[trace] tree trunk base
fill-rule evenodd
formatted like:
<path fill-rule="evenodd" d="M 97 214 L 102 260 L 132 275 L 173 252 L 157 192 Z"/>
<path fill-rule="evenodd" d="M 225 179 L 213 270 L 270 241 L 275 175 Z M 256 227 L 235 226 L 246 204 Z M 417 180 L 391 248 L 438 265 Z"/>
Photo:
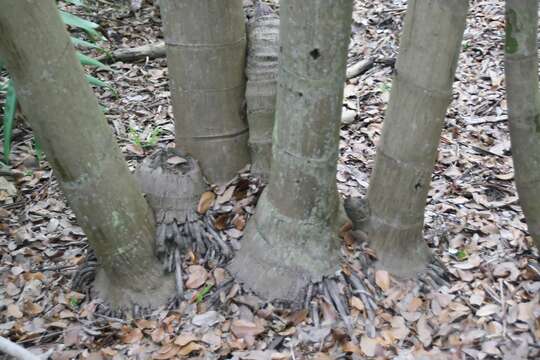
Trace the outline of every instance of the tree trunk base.
<path fill-rule="evenodd" d="M 403 231 L 400 231 L 398 235 L 389 231 L 381 231 L 376 229 L 368 236 L 370 240 L 370 246 L 377 254 L 377 260 L 373 266 L 377 269 L 383 269 L 398 277 L 405 278 L 412 278 L 416 276 L 421 272 L 426 269 L 427 265 L 433 260 L 433 256 L 428 247 L 424 244 L 420 244 L 420 241 L 425 241 L 421 238 L 416 241 L 412 241 L 404 246 L 396 246 L 396 241 L 386 241 L 397 236 L 407 238 Z M 410 236 L 419 236 L 416 231 Z"/>
<path fill-rule="evenodd" d="M 175 296 L 175 283 L 173 275 L 165 274 L 157 281 L 153 278 L 148 280 L 148 288 L 137 291 L 117 285 L 111 282 L 106 275 L 103 270 L 98 268 L 95 276 L 95 280 L 92 287 L 92 293 L 93 297 L 103 299 L 108 306 L 109 310 L 117 314 L 122 314 L 131 313 L 136 317 L 145 315 L 159 307 L 168 305 Z M 156 260 L 156 267 L 161 270 L 160 264 Z"/>
<path fill-rule="evenodd" d="M 433 260 L 433 255 L 425 243 L 422 234 L 422 223 L 409 228 L 398 227 L 394 227 L 389 224 L 378 222 L 376 218 L 370 213 L 369 205 L 365 199 L 355 198 L 350 198 L 345 200 L 345 208 L 347 213 L 353 224 L 353 233 L 356 238 L 366 238 L 371 248 L 376 252 L 378 261 L 374 264 L 375 268 L 387 270 L 397 277 L 406 278 L 411 278 L 416 276 L 421 272 L 426 269 L 427 265 Z"/>
<path fill-rule="evenodd" d="M 339 267 L 340 262 L 339 251 L 339 241 L 337 228 L 324 223 L 308 223 L 289 218 L 280 214 L 265 197 L 264 192 L 259 202 L 257 212 L 246 227 L 241 248 L 228 266 L 229 270 L 237 280 L 244 283 L 258 295 L 268 300 L 282 300 L 297 303 L 302 302 L 308 283 L 320 281 L 323 276 L 333 274 Z M 312 241 L 314 237 L 326 239 L 321 242 Z"/>

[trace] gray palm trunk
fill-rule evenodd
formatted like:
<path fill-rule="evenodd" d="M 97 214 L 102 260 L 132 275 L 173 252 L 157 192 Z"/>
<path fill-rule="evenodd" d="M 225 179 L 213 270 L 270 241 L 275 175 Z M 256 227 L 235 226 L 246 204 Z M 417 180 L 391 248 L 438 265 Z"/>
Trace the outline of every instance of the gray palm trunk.
<path fill-rule="evenodd" d="M 161 0 L 160 3 L 163 20 L 169 76 L 175 120 L 177 147 L 189 153 L 198 160 L 205 176 L 213 183 L 223 183 L 228 181 L 249 162 L 249 157 L 247 144 L 248 132 L 244 107 L 245 79 L 244 74 L 246 46 L 246 32 L 242 0 Z"/>
<path fill-rule="evenodd" d="M 463 34 L 468 6 L 468 0 L 410 0 L 408 5 L 391 94 L 382 134 L 378 147 L 374 171 L 370 181 L 367 199 L 367 212 L 360 217 L 352 216 L 354 228 L 365 232 L 378 257 L 378 265 L 397 275 L 410 276 L 423 268 L 430 259 L 430 252 L 423 238 L 424 211 L 441 132 L 447 108 L 452 98 L 452 86 Z"/>
<path fill-rule="evenodd" d="M 281 0 L 280 29 L 281 46 L 276 109 L 270 180 L 259 201 L 256 213 L 247 225 L 241 248 L 229 267 L 232 273 L 263 297 L 274 299 L 297 300 L 308 282 L 320 280 L 323 275 L 331 275 L 339 266 L 339 241 L 337 233 L 342 208 L 337 191 L 335 175 L 337 165 L 340 119 L 352 9 L 352 0 Z"/>
<path fill-rule="evenodd" d="M 538 86 L 537 32 L 538 12 L 538 0 L 506 0 L 505 73 L 512 150 L 515 170 L 515 179 L 521 205 L 525 215 L 530 233 L 537 247 L 540 248 L 540 96 Z"/>
<path fill-rule="evenodd" d="M 98 258 L 100 265 L 95 284 L 98 292 L 116 308 L 131 307 L 133 303 L 142 306 L 155 306 L 163 304 L 174 291 L 174 282 L 164 275 L 153 253 L 154 225 L 153 216 L 134 179 L 130 173 L 95 97 L 86 81 L 67 32 L 56 8 L 56 3 L 51 0 L 36 1 L 26 0 L 9 1 L 0 0 L 0 56 L 7 61 L 7 69 L 15 82 L 19 101 L 23 112 L 28 119 L 39 142 L 68 201 Z"/>

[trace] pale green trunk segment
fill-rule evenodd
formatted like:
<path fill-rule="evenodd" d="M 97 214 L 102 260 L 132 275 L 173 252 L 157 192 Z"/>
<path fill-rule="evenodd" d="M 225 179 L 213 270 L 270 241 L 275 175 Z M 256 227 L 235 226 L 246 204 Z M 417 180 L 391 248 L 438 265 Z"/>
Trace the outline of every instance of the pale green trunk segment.
<path fill-rule="evenodd" d="M 275 115 L 279 49 L 279 17 L 268 7 L 259 3 L 253 19 L 248 24 L 248 51 L 246 69 L 247 81 L 246 92 L 247 116 L 249 127 L 249 142 L 252 166 L 250 173 L 260 175 L 265 179 L 269 177 L 272 155 L 272 135 Z"/>
<path fill-rule="evenodd" d="M 161 269 L 153 253 L 154 225 L 152 214 L 125 162 L 94 96 L 83 75 L 83 71 L 57 10 L 53 0 L 0 0 L 0 56 L 7 61 L 7 67 L 16 84 L 18 97 L 23 111 L 31 123 L 35 135 L 40 143 L 68 201 L 98 258 L 102 271 L 98 276 L 98 289 L 117 308 L 135 303 L 143 306 L 156 305 L 165 300 L 166 296 L 173 293 L 174 287 L 164 288 L 163 283 L 174 284 L 163 279 Z"/>
<path fill-rule="evenodd" d="M 213 183 L 221 183 L 229 181 L 235 174 L 249 162 L 249 157 L 247 144 L 248 134 L 244 105 L 245 80 L 244 73 L 246 45 L 246 34 L 242 0 L 160 0 L 163 19 L 169 75 L 176 130 L 176 146 L 189 153 L 198 160 L 205 176 Z"/>
<path fill-rule="evenodd" d="M 259 294 L 267 298 L 297 300 L 303 288 L 309 281 L 320 280 L 323 275 L 331 275 L 339 266 L 339 241 L 337 233 L 341 212 L 335 177 L 337 164 L 340 120 L 344 81 L 352 11 L 352 0 L 282 0 L 280 17 L 281 51 L 277 98 L 276 119 L 273 136 L 273 157 L 269 184 L 260 198 L 256 214 L 247 226 L 241 248 L 230 266 L 230 270 Z"/>
<path fill-rule="evenodd" d="M 540 96 L 538 86 L 537 32 L 538 12 L 538 0 L 506 0 L 505 74 L 512 152 L 514 163 L 516 185 L 520 200 L 527 222 L 530 233 L 537 247 L 540 248 Z"/>
<path fill-rule="evenodd" d="M 463 34 L 468 4 L 467 0 L 411 0 L 408 5 L 390 100 L 377 153 L 375 167 L 370 183 L 367 200 L 370 213 L 366 224 L 358 224 L 367 234 L 372 246 L 377 252 L 380 266 L 398 275 L 409 276 L 422 269 L 429 260 L 430 253 L 422 234 L 426 201 L 440 136 L 447 108 L 452 98 L 452 86 Z"/>

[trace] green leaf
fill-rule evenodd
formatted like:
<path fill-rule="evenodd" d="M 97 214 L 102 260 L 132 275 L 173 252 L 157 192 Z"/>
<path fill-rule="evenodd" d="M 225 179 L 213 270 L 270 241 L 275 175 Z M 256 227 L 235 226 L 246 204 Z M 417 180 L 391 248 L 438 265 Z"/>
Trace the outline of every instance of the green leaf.
<path fill-rule="evenodd" d="M 4 142 L 3 146 L 4 158 L 4 162 L 9 165 L 9 158 L 11 150 L 11 141 L 13 125 L 16 109 L 16 104 L 17 102 L 14 84 L 13 80 L 10 79 L 8 83 L 7 90 L 7 94 L 4 109 L 3 123 L 4 133 Z"/>
<path fill-rule="evenodd" d="M 458 259 L 458 260 L 463 261 L 467 259 L 469 255 L 468 254 L 466 250 L 459 250 L 456 255 Z"/>
<path fill-rule="evenodd" d="M 98 45 L 91 42 L 74 37 L 70 37 L 71 40 L 74 45 L 83 47 L 88 48 L 93 48 L 98 49 L 102 51 L 106 51 L 103 48 Z"/>
<path fill-rule="evenodd" d="M 196 296 L 195 301 L 197 304 L 202 302 L 204 298 L 210 291 L 213 286 L 213 284 L 207 284 Z"/>
<path fill-rule="evenodd" d="M 114 72 L 114 70 L 108 66 L 104 64 L 98 60 L 91 57 L 83 54 L 79 52 L 76 53 L 77 57 L 78 58 L 82 65 L 94 66 L 103 69 L 109 70 Z"/>
<path fill-rule="evenodd" d="M 73 297 L 71 299 L 70 297 L 69 303 L 72 307 L 76 307 L 79 303 L 79 300 L 77 298 Z"/>
<path fill-rule="evenodd" d="M 99 28 L 99 25 L 93 22 L 86 20 L 74 15 L 64 11 L 58 10 L 64 23 L 70 26 L 82 29 L 83 30 L 88 33 L 88 35 L 95 39 L 100 39 L 107 40 L 95 29 Z"/>
<path fill-rule="evenodd" d="M 110 86 L 106 83 L 101 80 L 94 77 L 90 75 L 85 75 L 87 81 L 91 84 L 95 86 L 106 88 L 110 88 Z"/>
<path fill-rule="evenodd" d="M 96 78 L 90 75 L 85 75 L 87 81 L 92 85 L 105 88 L 111 91 L 115 97 L 118 97 L 119 94 L 118 93 L 113 87 L 99 79 Z"/>

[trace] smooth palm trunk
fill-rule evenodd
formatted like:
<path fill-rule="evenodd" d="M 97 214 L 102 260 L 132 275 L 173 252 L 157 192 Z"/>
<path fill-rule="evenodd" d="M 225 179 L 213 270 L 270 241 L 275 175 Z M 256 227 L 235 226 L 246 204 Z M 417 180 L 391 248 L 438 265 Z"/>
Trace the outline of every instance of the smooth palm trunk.
<path fill-rule="evenodd" d="M 246 32 L 242 0 L 160 0 L 163 21 L 172 100 L 176 131 L 176 147 L 189 153 L 198 160 L 205 176 L 213 183 L 223 183 L 228 181 L 249 162 L 249 157 L 247 144 L 248 132 L 244 106 L 245 80 L 244 73 L 246 50 Z"/>
<path fill-rule="evenodd" d="M 468 6 L 468 0 L 411 0 L 408 5 L 388 110 L 384 123 L 382 135 L 378 146 L 375 167 L 370 182 L 367 199 L 368 212 L 364 220 L 352 218 L 354 227 L 363 230 L 367 235 L 371 245 L 376 250 L 379 261 L 377 265 L 397 275 L 410 276 L 423 268 L 430 259 L 430 252 L 423 238 L 424 212 L 439 140 L 447 108 L 452 98 L 452 86 L 463 34 Z"/>
<path fill-rule="evenodd" d="M 512 151 L 515 170 L 515 179 L 521 205 L 525 215 L 530 233 L 537 247 L 540 248 L 540 96 L 538 88 L 537 26 L 538 18 L 538 0 L 506 0 L 506 7 L 505 72 Z"/>
<path fill-rule="evenodd" d="M 167 278 L 162 277 L 162 270 L 153 253 L 154 225 L 153 216 L 126 164 L 94 96 L 84 77 L 82 68 L 75 56 L 75 52 L 56 8 L 56 3 L 51 0 L 20 0 L 14 1 L 0 0 L 0 56 L 7 61 L 7 68 L 15 82 L 20 103 L 65 195 L 99 260 L 100 268 L 96 281 L 96 288 L 114 307 L 121 308 L 137 304 L 141 306 L 154 306 L 162 304 L 174 290 L 174 283 Z"/>
<path fill-rule="evenodd" d="M 270 171 L 272 155 L 272 135 L 275 116 L 279 47 L 279 17 L 267 6 L 259 2 L 256 6 L 255 16 L 248 24 L 248 45 L 249 49 L 247 57 L 246 72 L 247 78 L 246 93 L 247 117 L 249 125 L 249 143 L 252 166 L 251 173 L 260 176 L 264 179 L 268 179 Z"/>
<path fill-rule="evenodd" d="M 282 0 L 281 5 L 281 47 L 276 110 L 276 123 L 274 128 L 271 171 L 269 184 L 260 198 L 256 213 L 247 226 L 241 248 L 229 268 L 238 278 L 265 298 L 297 300 L 308 282 L 320 280 L 323 275 L 331 275 L 339 266 L 339 241 L 337 233 L 341 209 L 335 178 L 337 163 L 340 120 L 347 51 L 349 41 L 352 9 L 352 0 Z"/>

